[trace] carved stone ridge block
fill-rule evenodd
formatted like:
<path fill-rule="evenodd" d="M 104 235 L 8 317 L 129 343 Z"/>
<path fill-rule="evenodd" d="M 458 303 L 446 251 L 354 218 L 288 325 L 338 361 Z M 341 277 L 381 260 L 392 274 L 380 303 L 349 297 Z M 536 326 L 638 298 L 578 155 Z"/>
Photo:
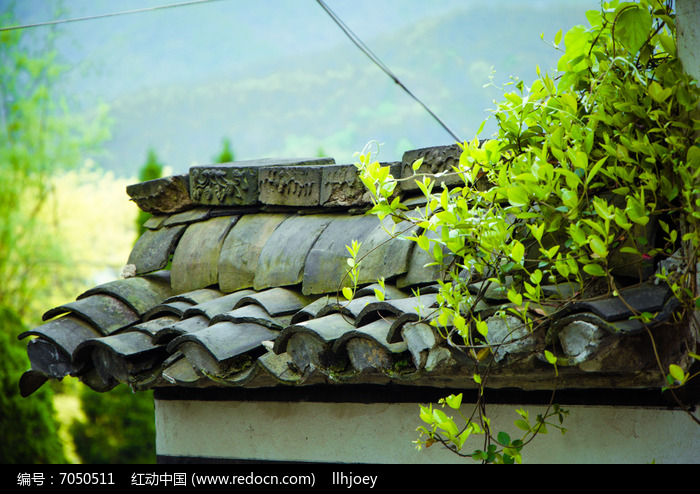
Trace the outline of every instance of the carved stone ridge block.
<path fill-rule="evenodd" d="M 316 206 L 320 204 L 321 179 L 321 167 L 315 166 L 282 166 L 262 168 L 259 173 L 259 199 L 263 204 L 298 206 Z"/>
<path fill-rule="evenodd" d="M 314 158 L 310 159 L 266 159 L 196 166 L 190 168 L 190 195 L 194 203 L 203 205 L 232 206 L 253 205 L 259 203 L 259 176 L 261 169 L 272 167 L 289 167 L 311 165 L 333 164 L 334 160 L 330 158 Z"/>
<path fill-rule="evenodd" d="M 352 164 L 324 166 L 322 170 L 320 200 L 320 204 L 327 207 L 344 206 L 364 205 L 370 202 L 368 197 L 365 194 L 366 191 L 363 183 L 359 177 L 359 173 L 357 167 Z"/>
<path fill-rule="evenodd" d="M 432 175 L 443 172 L 452 172 L 454 167 L 458 167 L 462 149 L 458 144 L 453 145 L 432 147 L 406 151 L 403 156 L 401 167 L 401 178 L 411 177 L 414 173 L 412 166 L 416 160 L 423 158 L 423 163 L 415 173 L 419 175 L 423 174 Z M 463 183 L 457 174 L 444 177 L 438 179 L 438 183 L 445 183 L 449 185 Z M 414 180 L 408 180 L 400 182 L 401 190 L 414 190 L 418 188 Z"/>
<path fill-rule="evenodd" d="M 126 191 L 130 197 L 137 205 L 143 211 L 154 214 L 168 214 L 187 210 L 193 206 L 189 193 L 189 175 L 179 175 L 170 177 L 161 178 L 127 186 Z"/>

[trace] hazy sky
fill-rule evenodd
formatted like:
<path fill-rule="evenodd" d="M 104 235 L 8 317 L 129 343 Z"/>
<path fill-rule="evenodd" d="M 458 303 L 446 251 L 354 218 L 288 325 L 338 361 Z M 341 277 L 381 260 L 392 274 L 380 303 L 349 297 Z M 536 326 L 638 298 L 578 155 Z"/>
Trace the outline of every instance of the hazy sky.
<path fill-rule="evenodd" d="M 400 159 L 403 148 L 443 144 L 452 140 L 421 108 L 405 109 L 414 103 L 355 48 L 315 0 L 218 0 L 196 5 L 62 24 L 59 45 L 61 56 L 76 68 L 63 79 L 64 87 L 77 106 L 89 107 L 101 99 L 116 108 L 115 137 L 109 144 L 113 167 L 124 165 L 129 174 L 141 159 L 152 144 L 178 172 L 193 162 L 210 159 L 224 134 L 232 138 L 238 158 L 251 159 L 270 155 L 308 153 L 322 147 L 329 149 L 332 156 L 344 163 L 370 139 L 389 140 L 387 159 Z M 459 89 L 460 79 L 476 73 L 485 83 L 493 60 L 525 59 L 533 54 L 520 52 L 542 33 L 551 40 L 558 29 L 558 11 L 585 23 L 584 11 L 599 7 L 598 0 L 489 0 L 325 0 L 329 7 L 396 73 L 408 77 L 403 81 L 430 106 L 451 97 L 461 102 L 474 96 Z M 365 78 L 340 91 L 367 91 L 358 101 L 391 101 L 371 116 L 372 108 L 334 114 L 307 113 L 316 102 L 274 95 L 279 115 L 289 115 L 297 109 L 303 110 L 298 120 L 258 119 L 259 113 L 240 115 L 230 90 L 220 102 L 219 112 L 231 117 L 225 121 L 204 108 L 212 102 L 212 81 L 223 81 L 231 87 L 241 82 L 270 81 L 275 70 L 295 70 L 295 64 L 314 75 L 329 74 L 328 55 L 333 49 L 356 67 L 366 67 Z M 12 5 L 20 25 L 53 20 L 56 6 L 61 5 L 67 10 L 58 18 L 75 18 L 178 3 L 183 0 L 0 0 L 0 10 Z M 442 51 L 442 65 L 432 72 L 429 52 L 414 61 L 394 33 L 414 29 Z M 465 116 L 464 108 L 442 106 L 440 116 L 460 133 L 479 126 L 482 116 Z M 430 32 L 430 25 L 441 26 L 458 12 L 462 21 L 459 43 L 444 39 L 445 46 L 435 43 L 442 33 Z M 532 23 L 523 22 L 501 27 L 498 14 L 524 7 L 535 12 Z M 489 26 L 471 26 L 469 20 L 488 11 Z M 152 97 L 153 106 L 143 91 L 152 90 L 174 99 L 171 103 Z M 30 37 L 41 38 L 50 31 L 45 26 L 27 30 Z M 455 52 L 451 57 L 464 65 L 445 66 L 445 52 Z M 313 125 L 318 116 L 323 114 L 325 131 L 311 130 Z M 495 67 L 501 77 L 508 78 L 503 67 Z M 248 87 L 247 97 L 262 97 Z M 473 100 L 482 108 L 492 101 Z M 157 120 L 167 110 L 169 121 Z M 239 120 L 245 119 L 251 124 L 243 127 Z M 405 126 L 405 132 L 397 132 L 397 126 Z M 349 84 L 340 78 L 336 84 Z"/>
<path fill-rule="evenodd" d="M 263 52 L 271 59 L 288 57 L 315 50 L 325 50 L 334 45 L 349 46 L 350 42 L 314 0 L 215 0 L 205 3 L 99 19 L 62 24 L 61 48 L 64 56 L 74 63 L 88 62 L 95 69 L 111 78 L 101 90 L 103 94 L 173 81 L 173 73 L 181 81 L 191 81 L 226 68 L 255 63 Z M 326 0 L 326 4 L 362 39 L 368 42 L 383 32 L 395 31 L 425 18 L 442 16 L 456 10 L 484 9 L 506 9 L 522 0 L 366 0 Z M 20 25 L 57 19 L 54 14 L 59 5 L 66 11 L 58 19 L 84 17 L 182 3 L 183 0 L 20 0 L 15 2 L 15 14 Z M 570 5 L 581 6 L 581 11 L 598 6 L 597 0 L 537 0 L 529 3 L 531 9 L 544 11 L 554 6 Z M 135 67 L 161 69 L 144 71 L 140 74 L 110 74 L 110 65 L 124 66 L 125 59 L 132 59 Z M 521 26 L 522 30 L 537 36 L 549 26 Z M 48 32 L 46 27 L 30 29 L 32 36 L 43 36 Z M 138 50 L 139 42 L 151 60 L 144 60 Z M 0 0 L 2 11 L 13 2 Z M 188 57 L 193 49 L 197 51 L 196 61 Z M 199 20 L 200 24 L 192 24 L 193 19 Z M 380 55 L 377 47 L 369 46 Z"/>

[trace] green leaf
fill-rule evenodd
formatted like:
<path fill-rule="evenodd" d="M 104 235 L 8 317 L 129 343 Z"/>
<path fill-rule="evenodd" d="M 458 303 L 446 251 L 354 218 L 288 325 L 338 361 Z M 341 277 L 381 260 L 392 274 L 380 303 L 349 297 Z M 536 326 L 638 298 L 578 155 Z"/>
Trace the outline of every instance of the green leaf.
<path fill-rule="evenodd" d="M 520 419 L 519 419 L 514 422 L 515 426 L 524 431 L 529 432 L 530 432 L 531 428 L 529 424 L 526 420 Z"/>
<path fill-rule="evenodd" d="M 660 84 L 655 81 L 653 81 L 649 84 L 648 89 L 649 95 L 656 101 L 659 103 L 663 103 L 672 93 L 672 89 L 668 88 L 663 89 Z"/>
<path fill-rule="evenodd" d="M 514 187 L 507 190 L 507 198 L 511 205 L 518 207 L 525 207 L 529 205 L 530 201 L 526 190 L 522 187 Z"/>
<path fill-rule="evenodd" d="M 473 430 L 469 427 L 467 427 L 463 432 L 459 434 L 457 443 L 458 449 L 461 449 L 468 438 L 471 434 Z"/>
<path fill-rule="evenodd" d="M 385 297 L 385 295 L 383 291 L 381 289 L 375 288 L 374 291 L 375 297 L 376 297 L 378 301 L 384 301 Z"/>
<path fill-rule="evenodd" d="M 576 224 L 571 224 L 569 227 L 569 234 L 574 241 L 579 247 L 585 245 L 588 240 L 583 230 Z"/>
<path fill-rule="evenodd" d="M 614 217 L 613 207 L 609 206 L 605 200 L 596 196 L 593 201 L 594 208 L 597 214 L 602 218 L 606 220 L 612 220 Z"/>
<path fill-rule="evenodd" d="M 626 2 L 618 6 L 616 14 L 615 27 L 615 37 L 630 53 L 635 54 L 639 51 L 649 36 L 652 25 L 652 20 L 651 15 L 647 8 L 636 4 L 631 4 Z"/>
<path fill-rule="evenodd" d="M 522 295 L 511 288 L 508 292 L 507 295 L 508 299 L 516 306 L 518 307 L 522 305 Z"/>
<path fill-rule="evenodd" d="M 643 203 L 635 197 L 631 196 L 627 198 L 627 206 L 625 209 L 625 211 L 630 220 L 643 226 L 647 224 L 650 218 L 647 216 L 645 207 Z"/>
<path fill-rule="evenodd" d="M 455 314 L 453 318 L 453 324 L 460 334 L 464 334 L 465 330 L 466 321 L 464 317 L 463 316 L 459 314 Z"/>
<path fill-rule="evenodd" d="M 589 245 L 594 253 L 598 255 L 602 258 L 606 258 L 608 253 L 607 247 L 601 238 L 596 235 L 591 235 L 588 237 L 589 241 Z"/>
<path fill-rule="evenodd" d="M 517 263 L 521 263 L 523 259 L 525 249 L 523 244 L 515 239 L 512 248 L 510 255 L 513 260 Z"/>
<path fill-rule="evenodd" d="M 447 417 L 441 410 L 435 409 L 433 412 L 436 424 L 441 428 L 447 433 L 452 436 L 456 436 L 459 431 L 454 421 L 451 417 Z"/>
<path fill-rule="evenodd" d="M 592 264 L 587 264 L 583 266 L 583 270 L 587 273 L 593 276 L 605 276 L 605 272 L 604 270 L 599 264 L 591 263 Z"/>
<path fill-rule="evenodd" d="M 669 370 L 670 374 L 673 378 L 674 379 L 679 382 L 684 382 L 686 377 L 686 376 L 683 370 L 680 366 L 673 364 L 669 365 Z"/>
<path fill-rule="evenodd" d="M 553 364 L 553 365 L 557 363 L 557 357 L 551 352 L 547 350 L 544 351 L 546 352 L 544 352 L 546 360 L 551 364 Z"/>
<path fill-rule="evenodd" d="M 423 235 L 419 235 L 415 240 L 420 248 L 425 251 L 429 251 L 429 248 L 430 242 L 427 236 Z"/>
<path fill-rule="evenodd" d="M 447 405 L 454 409 L 459 409 L 461 405 L 462 399 L 462 393 L 456 395 L 453 394 L 445 398 L 445 403 L 446 401 Z"/>
<path fill-rule="evenodd" d="M 431 408 L 420 405 L 420 413 L 419 415 L 420 419 L 429 424 L 432 424 L 434 421 L 434 419 Z"/>
<path fill-rule="evenodd" d="M 476 450 L 471 454 L 472 459 L 479 461 L 483 461 L 487 459 L 489 455 L 485 452 L 481 450 Z"/>
<path fill-rule="evenodd" d="M 498 433 L 497 440 L 501 445 L 506 446 L 510 445 L 511 441 L 510 436 L 506 433 L 502 431 Z"/>
<path fill-rule="evenodd" d="M 589 172 L 586 181 L 587 186 L 591 181 L 597 174 L 598 172 L 605 163 L 608 157 L 606 156 L 596 162 L 595 164 Z"/>
<path fill-rule="evenodd" d="M 343 296 L 348 300 L 352 300 L 353 298 L 353 290 L 349 287 L 343 287 L 342 292 Z"/>
<path fill-rule="evenodd" d="M 626 216 L 624 212 L 622 210 L 616 209 L 615 212 L 614 219 L 616 224 L 622 228 L 626 230 L 629 230 L 633 225 L 626 220 Z"/>
<path fill-rule="evenodd" d="M 486 321 L 485 321 L 480 320 L 476 321 L 476 328 L 477 330 L 482 336 L 487 337 L 488 333 L 488 326 L 486 322 Z"/>

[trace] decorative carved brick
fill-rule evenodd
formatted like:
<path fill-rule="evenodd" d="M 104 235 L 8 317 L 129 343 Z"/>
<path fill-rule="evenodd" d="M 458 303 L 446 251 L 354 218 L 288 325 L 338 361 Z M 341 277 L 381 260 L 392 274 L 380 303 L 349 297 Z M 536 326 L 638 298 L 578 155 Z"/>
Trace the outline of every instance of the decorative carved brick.
<path fill-rule="evenodd" d="M 359 176 L 356 165 L 349 165 L 340 165 L 324 166 L 322 170 L 320 204 L 327 207 L 364 205 L 370 203 L 369 198 L 365 193 L 367 192 Z"/>
<path fill-rule="evenodd" d="M 318 206 L 320 202 L 321 178 L 321 167 L 315 166 L 282 166 L 262 168 L 259 173 L 259 199 L 262 203 L 272 205 L 307 206 Z"/>
<path fill-rule="evenodd" d="M 333 164 L 334 160 L 330 158 L 316 158 L 312 159 L 267 159 L 198 166 L 190 167 L 190 195 L 193 202 L 204 205 L 231 206 L 253 205 L 259 203 L 259 180 L 261 170 L 272 167 L 290 167 L 310 165 Z"/>
<path fill-rule="evenodd" d="M 251 167 L 239 166 L 210 166 L 208 167 L 191 167 L 190 172 L 190 195 L 195 203 L 207 205 L 249 205 L 257 203 L 258 196 L 257 191 L 257 170 Z"/>
<path fill-rule="evenodd" d="M 414 162 L 423 157 L 423 163 L 415 173 L 419 175 L 434 175 L 443 172 L 451 172 L 453 168 L 458 166 L 462 150 L 459 145 L 455 144 L 454 145 L 433 147 L 411 150 L 404 153 L 401 166 L 401 178 L 411 177 L 414 173 L 412 167 Z M 440 177 L 437 181 L 440 183 L 445 183 L 449 185 L 463 183 L 457 174 Z M 414 190 L 418 188 L 414 180 L 408 180 L 400 182 L 401 190 Z"/>

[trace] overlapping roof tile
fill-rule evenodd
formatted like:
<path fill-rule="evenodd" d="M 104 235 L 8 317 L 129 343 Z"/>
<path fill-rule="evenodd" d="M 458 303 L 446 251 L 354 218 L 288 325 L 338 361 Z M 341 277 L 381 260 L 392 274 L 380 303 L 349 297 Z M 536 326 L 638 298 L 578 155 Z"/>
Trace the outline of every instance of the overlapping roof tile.
<path fill-rule="evenodd" d="M 31 339 L 26 347 L 32 366 L 19 383 L 24 395 L 32 393 L 47 380 L 75 376 L 94 389 L 104 392 L 122 382 L 138 390 L 175 385 L 195 387 L 301 385 L 324 383 L 397 383 L 443 387 L 473 386 L 474 364 L 461 338 L 441 333 L 429 322 L 438 315 L 440 302 L 436 286 L 441 274 L 414 243 L 391 236 L 377 217 L 359 214 L 367 204 L 353 167 L 328 160 L 264 160 L 193 168 L 187 177 L 131 186 L 128 193 L 145 209 L 154 213 L 128 259 L 132 276 L 95 287 L 70 302 L 45 312 L 45 323 L 18 336 Z M 551 297 L 534 315 L 544 321 L 530 334 L 507 310 L 506 286 L 472 284 L 471 289 L 480 299 L 477 311 L 488 323 L 494 349 L 490 383 L 495 386 L 539 389 L 551 386 L 552 371 L 542 352 L 555 346 L 562 358 L 559 387 L 641 387 L 658 384 L 657 364 L 649 359 L 644 325 L 630 317 L 632 309 L 656 314 L 650 325 L 669 354 L 680 353 L 684 338 L 666 336 L 665 326 L 672 324 L 677 301 L 666 287 L 648 282 L 623 289 L 625 304 L 612 295 L 593 300 L 569 302 L 565 287 L 545 287 Z M 339 295 L 347 268 L 347 245 L 361 241 L 359 287 L 351 302 Z M 406 159 L 425 156 L 426 173 L 452 166 L 454 148 L 411 151 Z M 390 224 L 407 235 L 418 227 Z M 189 195 L 182 197 L 182 184 L 189 184 Z M 400 174 L 402 164 L 390 165 Z"/>

